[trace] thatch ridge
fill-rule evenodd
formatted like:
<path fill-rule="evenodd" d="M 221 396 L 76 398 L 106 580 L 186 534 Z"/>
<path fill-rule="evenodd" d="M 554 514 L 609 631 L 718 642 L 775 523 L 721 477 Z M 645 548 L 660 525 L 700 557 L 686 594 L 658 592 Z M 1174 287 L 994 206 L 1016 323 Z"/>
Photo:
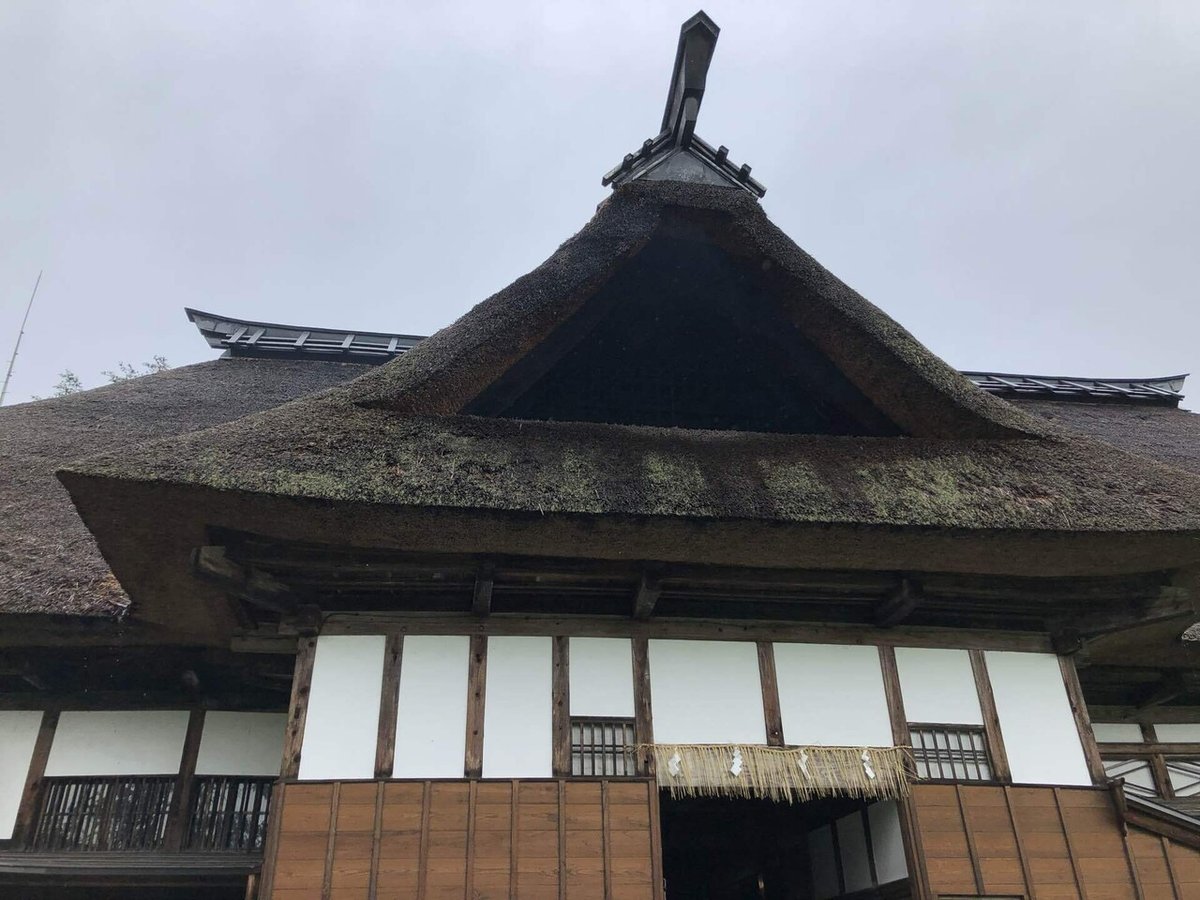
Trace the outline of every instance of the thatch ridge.
<path fill-rule="evenodd" d="M 997 437 L 1042 434 L 1042 423 L 980 390 L 926 348 L 895 321 L 832 274 L 776 227 L 753 197 L 738 189 L 672 182 L 635 182 L 617 189 L 589 223 L 540 265 L 401 357 L 342 390 L 347 401 L 408 414 L 448 415 L 463 412 L 468 403 L 576 312 L 621 263 L 647 243 L 665 225 L 681 216 L 702 223 L 729 251 L 753 258 L 764 270 L 773 270 L 774 293 L 794 322 L 881 408 L 910 430 L 926 436 Z"/>

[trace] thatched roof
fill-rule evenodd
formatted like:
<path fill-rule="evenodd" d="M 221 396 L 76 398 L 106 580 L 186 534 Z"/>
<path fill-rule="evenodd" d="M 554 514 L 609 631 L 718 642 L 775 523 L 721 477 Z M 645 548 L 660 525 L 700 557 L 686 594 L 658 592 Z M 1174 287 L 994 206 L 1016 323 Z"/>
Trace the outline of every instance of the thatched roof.
<path fill-rule="evenodd" d="M 203 428 L 279 404 L 359 375 L 368 367 L 328 362 L 225 359 L 180 368 L 61 398 L 0 408 L 0 581 L 0 612 L 14 614 L 117 615 L 129 602 L 53 472 L 71 459 Z"/>
<path fill-rule="evenodd" d="M 1108 442 L 1124 450 L 1200 475 L 1200 414 L 1168 406 L 1106 402 L 1023 400 L 1018 402 L 1021 407 L 1067 429 Z"/>
<path fill-rule="evenodd" d="M 16 476 L 1 501 L 16 533 L 0 547 L 0 597 L 6 611 L 93 614 L 122 609 L 126 598 L 50 472 L 73 458 L 98 455 L 67 467 L 62 476 L 125 583 L 185 555 L 209 524 L 302 534 L 307 516 L 382 543 L 401 541 L 413 522 L 438 522 L 453 533 L 458 549 L 488 551 L 487 541 L 536 540 L 538 553 L 556 553 L 554 528 L 564 515 L 577 524 L 574 549 L 593 521 L 636 523 L 629 548 L 609 547 L 608 554 L 656 552 L 701 553 L 703 548 L 637 529 L 654 522 L 904 529 L 981 533 L 1149 535 L 1200 533 L 1200 479 L 1072 435 L 1029 412 L 1047 412 L 1069 427 L 1123 444 L 1122 416 L 1138 417 L 1126 448 L 1156 458 L 1152 428 L 1169 435 L 1167 461 L 1178 462 L 1198 417 L 1176 410 L 1111 404 L 1002 402 L 975 387 L 787 239 L 745 192 L 670 183 L 636 183 L 617 191 L 588 226 L 538 268 L 397 360 L 378 368 L 304 360 L 223 359 L 72 397 L 0 410 L 0 451 Z M 889 438 L 771 435 L 580 423 L 515 421 L 462 414 L 476 398 L 579 312 L 599 288 L 658 233 L 698 230 L 760 276 L 785 316 L 909 437 Z M 477 531 L 446 519 L 456 514 L 492 517 Z M 156 562 L 120 567 L 138 553 L 158 555 Z M 160 596 L 185 582 L 156 581 Z M 777 532 L 772 544 L 786 554 L 789 543 Z"/>
<path fill-rule="evenodd" d="M 830 274 L 770 223 L 752 196 L 729 189 L 661 182 L 619 188 L 588 225 L 538 268 L 403 356 L 343 386 L 206 430 L 105 454 L 68 466 L 59 474 L 127 587 L 150 578 L 156 595 L 187 593 L 186 580 L 162 573 L 165 559 L 183 560 L 209 526 L 244 527 L 294 539 L 371 541 L 370 546 L 439 541 L 459 552 L 513 552 L 513 535 L 521 531 L 527 549 L 552 556 L 578 553 L 589 528 L 607 527 L 603 554 L 708 562 L 714 535 L 722 534 L 721 553 L 754 565 L 797 564 L 804 529 L 841 529 L 843 556 L 805 557 L 805 565 L 904 565 L 916 535 L 937 531 L 939 551 L 914 555 L 923 566 L 979 566 L 978 572 L 1019 570 L 1023 563 L 989 535 L 1020 535 L 1029 558 L 1057 574 L 1177 565 L 1200 556 L 1200 479 L 1059 429 L 976 388 L 878 309 Z M 775 306 L 783 328 L 796 328 L 904 437 L 773 435 L 572 422 L 526 421 L 475 415 L 473 404 L 568 325 L 587 319 L 591 302 L 640 252 L 663 235 L 721 249 Z M 148 547 L 135 544 L 123 522 L 159 516 Z M 1048 552 L 1047 534 L 1071 535 L 1075 555 Z M 894 536 L 863 553 L 862 530 Z M 776 543 L 768 552 L 764 536 L 771 527 Z M 1159 557 L 1147 548 L 1162 539 Z"/>

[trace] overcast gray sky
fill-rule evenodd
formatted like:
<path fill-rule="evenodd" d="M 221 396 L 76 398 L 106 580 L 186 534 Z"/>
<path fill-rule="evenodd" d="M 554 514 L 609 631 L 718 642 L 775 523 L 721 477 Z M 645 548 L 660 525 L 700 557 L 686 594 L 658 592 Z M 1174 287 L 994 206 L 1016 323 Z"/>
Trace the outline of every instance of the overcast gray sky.
<path fill-rule="evenodd" d="M 214 356 L 182 314 L 183 307 L 286 323 L 430 334 L 535 265 L 585 222 L 605 195 L 600 175 L 657 130 L 680 23 L 698 8 L 696 1 L 581 3 L 218 2 L 1 0 L 0 34 L 0 364 L 6 364 L 36 272 L 46 270 L 11 385 L 10 403 L 49 392 L 64 367 L 97 386 L 103 369 L 161 354 L 177 365 Z M 721 0 L 704 6 L 722 29 L 697 130 L 765 183 L 765 209 L 799 244 L 958 367 L 1051 374 L 1153 376 L 1194 370 L 1200 398 L 1197 286 L 1200 282 L 1200 2 L 991 0 L 746 3 Z"/>

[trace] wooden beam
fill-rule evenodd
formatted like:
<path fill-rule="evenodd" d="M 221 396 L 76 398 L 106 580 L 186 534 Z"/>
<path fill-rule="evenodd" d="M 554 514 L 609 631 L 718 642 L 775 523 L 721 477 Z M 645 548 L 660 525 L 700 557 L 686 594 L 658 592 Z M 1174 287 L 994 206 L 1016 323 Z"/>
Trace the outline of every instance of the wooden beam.
<path fill-rule="evenodd" d="M 640 620 L 647 620 L 653 615 L 655 607 L 662 591 L 662 587 L 659 580 L 643 572 L 636 589 L 633 606 L 633 618 Z"/>
<path fill-rule="evenodd" d="M 552 636 L 557 635 L 602 637 L 748 641 L 769 640 L 782 642 L 891 645 L 896 646 L 1048 652 L 1052 649 L 1048 635 L 1038 632 L 1007 632 L 979 629 L 899 626 L 889 629 L 861 625 L 757 621 L 742 619 L 665 619 L 657 617 L 647 621 L 602 616 L 513 614 L 494 615 L 481 620 L 469 613 L 430 615 L 381 613 L 332 612 L 325 616 L 321 634 L 371 634 L 388 633 L 452 635 L 456 634 Z"/>
<path fill-rule="evenodd" d="M 494 588 L 495 566 L 489 563 L 482 566 L 477 574 L 474 587 L 472 605 L 472 613 L 477 616 L 490 616 Z"/>
<path fill-rule="evenodd" d="M 993 773 L 997 781 L 1004 783 L 1011 782 L 1011 773 L 998 716 L 994 695 L 987 668 L 984 652 L 980 650 L 971 650 L 969 654 L 984 723 L 986 739 L 992 762 Z"/>
<path fill-rule="evenodd" d="M 565 777 L 571 775 L 571 740 L 569 686 L 569 638 L 564 636 L 555 636 L 553 641 L 552 694 L 552 730 L 553 738 L 552 759 L 552 771 L 555 776 Z"/>
<path fill-rule="evenodd" d="M 205 718 L 205 709 L 194 708 L 190 712 L 179 768 L 169 810 L 165 845 L 168 850 L 184 850 L 187 834 L 187 827 L 197 760 L 201 742 Z"/>
<path fill-rule="evenodd" d="M 295 779 L 298 775 L 301 757 L 303 737 L 306 721 L 317 642 L 317 637 L 301 639 L 297 653 L 291 694 L 289 702 L 288 724 L 286 729 L 283 756 L 281 764 L 281 776 L 286 779 Z"/>
<path fill-rule="evenodd" d="M 487 653 L 487 636 L 471 636 L 470 646 L 466 732 L 466 747 L 464 763 L 464 775 L 468 778 L 480 778 L 482 774 Z"/>
<path fill-rule="evenodd" d="M 1198 614 L 1197 599 L 1190 590 L 1180 587 L 1168 586 L 1160 589 L 1156 596 L 1149 599 L 1099 607 L 1069 616 L 1056 618 L 1049 624 L 1058 653 L 1076 653 L 1089 639 L 1103 635 L 1180 618 L 1190 618 L 1194 621 Z"/>
<path fill-rule="evenodd" d="M 920 604 L 923 598 L 920 585 L 905 577 L 897 587 L 880 600 L 874 611 L 875 624 L 882 628 L 890 628 L 899 624 L 910 616 Z"/>
<path fill-rule="evenodd" d="M 1093 785 L 1104 785 L 1108 779 L 1105 772 L 1074 662 L 1070 657 L 1060 656 L 1059 662 L 1065 687 Z"/>
<path fill-rule="evenodd" d="M 397 725 L 398 705 L 398 693 L 400 681 L 403 641 L 403 635 L 390 634 L 386 636 L 384 666 L 380 698 L 380 709 L 377 732 L 377 741 L 374 773 L 376 778 L 391 778 L 394 763 L 394 751 Z"/>
<path fill-rule="evenodd" d="M 1137 704 L 1138 710 L 1144 710 L 1169 703 L 1181 696 L 1197 693 L 1200 688 L 1200 682 L 1195 673 L 1179 670 L 1173 670 L 1164 673 L 1160 681 L 1143 692 Z"/>
<path fill-rule="evenodd" d="M 43 712 L 20 802 L 13 834 L 13 844 L 18 847 L 27 847 L 33 838 L 38 800 L 48 758 L 59 718 L 59 713 L 56 709 Z"/>
<path fill-rule="evenodd" d="M 767 745 L 780 747 L 785 746 L 775 661 L 772 643 L 760 641 L 757 645 L 758 661 Z"/>

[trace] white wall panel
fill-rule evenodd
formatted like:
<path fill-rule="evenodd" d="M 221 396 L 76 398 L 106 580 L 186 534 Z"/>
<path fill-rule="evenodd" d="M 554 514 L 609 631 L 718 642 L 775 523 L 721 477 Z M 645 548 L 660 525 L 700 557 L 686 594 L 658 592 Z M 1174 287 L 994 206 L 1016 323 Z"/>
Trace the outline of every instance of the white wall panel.
<path fill-rule="evenodd" d="M 196 765 L 196 775 L 227 775 L 266 776 L 279 774 L 287 719 L 287 713 L 206 711 Z"/>
<path fill-rule="evenodd" d="M 648 643 L 654 740 L 659 743 L 767 743 L 756 644 L 747 642 L 652 640 Z"/>
<path fill-rule="evenodd" d="M 470 640 L 467 636 L 405 636 L 402 649 L 393 776 L 407 778 L 461 778 L 464 768 Z"/>
<path fill-rule="evenodd" d="M 552 773 L 552 639 L 548 637 L 490 637 L 488 641 L 485 698 L 483 764 L 483 777 L 493 778 L 549 777 Z"/>
<path fill-rule="evenodd" d="M 867 646 L 776 643 L 774 647 L 784 738 L 788 744 L 847 746 L 891 746 L 893 741 L 890 721 L 877 647 Z"/>
<path fill-rule="evenodd" d="M 872 887 L 872 880 L 865 833 L 861 812 L 857 810 L 835 821 L 846 893 L 851 893 Z"/>
<path fill-rule="evenodd" d="M 381 635 L 356 636 L 326 635 L 318 637 L 298 776 L 302 779 L 372 778 L 374 774 L 379 710 L 386 639 Z"/>
<path fill-rule="evenodd" d="M 1140 726 L 1135 723 L 1093 723 L 1094 736 L 1098 742 L 1137 743 L 1143 743 L 1143 736 Z"/>
<path fill-rule="evenodd" d="M 631 641 L 626 638 L 571 638 L 569 644 L 570 714 L 578 716 L 616 717 L 634 717 L 634 706 Z"/>
<path fill-rule="evenodd" d="M 909 722 L 926 723 L 982 725 L 983 719 L 969 654 L 967 650 L 898 647 L 895 652 L 906 716 Z"/>
<path fill-rule="evenodd" d="M 45 774 L 50 776 L 134 775 L 171 774 L 179 771 L 189 715 L 186 710 L 161 711 L 65 711 L 61 713 L 48 759 Z"/>
<path fill-rule="evenodd" d="M 887 884 L 907 877 L 908 873 L 898 808 L 895 801 L 885 801 L 872 804 L 867 808 L 873 854 L 875 861 L 879 885 Z"/>
<path fill-rule="evenodd" d="M 43 716 L 42 711 L 0 711 L 0 841 L 11 838 L 23 793 L 29 767 Z"/>
<path fill-rule="evenodd" d="M 1039 784 L 1088 785 L 1091 781 L 1057 657 L 1052 654 L 1009 651 L 987 651 L 985 657 L 993 689 L 1002 734 L 1014 782 Z"/>
<path fill-rule="evenodd" d="M 1200 743 L 1200 724 L 1164 724 L 1155 724 L 1155 734 L 1160 742 Z"/>
<path fill-rule="evenodd" d="M 813 884 L 813 893 L 815 900 L 827 900 L 840 894 L 837 859 L 835 855 L 831 825 L 825 825 L 808 833 L 808 852 Z"/>

